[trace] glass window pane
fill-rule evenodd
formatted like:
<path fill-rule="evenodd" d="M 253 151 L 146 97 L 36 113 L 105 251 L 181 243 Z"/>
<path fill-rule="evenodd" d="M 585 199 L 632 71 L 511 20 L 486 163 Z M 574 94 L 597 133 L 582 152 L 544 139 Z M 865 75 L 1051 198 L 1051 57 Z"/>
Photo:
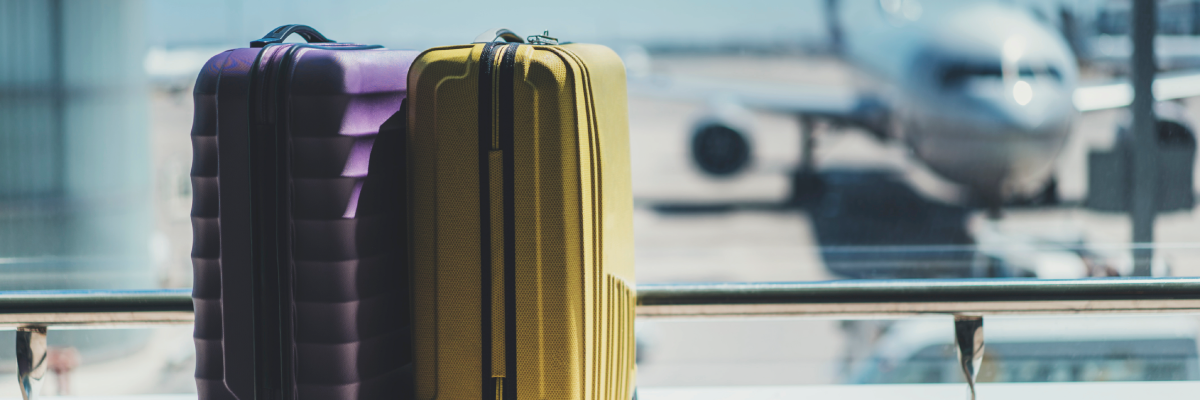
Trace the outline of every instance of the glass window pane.
<path fill-rule="evenodd" d="M 1195 196 L 1200 170 L 1195 158 L 1200 64 L 1200 2 L 1158 1 L 1155 46 L 1159 101 L 1150 105 L 1156 120 L 1137 130 L 1131 110 L 1131 1 L 767 0 L 698 3 L 678 0 L 585 2 L 505 8 L 490 2 L 397 2 L 362 0 L 336 10 L 315 2 L 118 0 L 113 2 L 0 0 L 0 220 L 0 290 L 188 288 L 192 279 L 191 162 L 192 89 L 199 69 L 213 54 L 241 46 L 282 24 L 305 22 L 337 40 L 416 49 L 470 42 L 478 33 L 501 25 L 526 35 L 545 31 L 566 41 L 605 44 L 622 56 L 627 72 L 637 283 L 783 281 L 862 279 L 1060 279 L 1147 276 L 1200 277 L 1200 231 Z M 720 320 L 645 322 L 639 335 L 643 361 L 639 381 L 648 386 L 933 383 L 961 382 L 948 321 Z M 989 319 L 982 382 L 1197 381 L 1194 316 L 1138 320 L 1181 335 L 1134 333 L 1112 320 Z M 156 380 L 137 384 L 140 392 L 188 392 L 188 345 L 163 350 L 167 330 L 53 331 L 52 345 L 80 352 L 78 393 L 102 394 L 113 365 L 152 357 Z M 12 332 L 0 334 L 0 373 L 11 359 Z M 1131 210 L 1140 205 L 1153 211 L 1135 218 Z"/>

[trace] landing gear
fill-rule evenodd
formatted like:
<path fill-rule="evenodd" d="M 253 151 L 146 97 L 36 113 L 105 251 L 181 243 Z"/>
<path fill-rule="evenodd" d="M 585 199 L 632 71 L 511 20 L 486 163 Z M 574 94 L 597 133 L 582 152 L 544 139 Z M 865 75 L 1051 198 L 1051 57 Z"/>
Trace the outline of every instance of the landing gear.
<path fill-rule="evenodd" d="M 1042 190 L 1037 193 L 1032 200 L 1031 203 L 1035 205 L 1056 205 L 1060 203 L 1057 185 L 1057 180 L 1055 177 L 1051 177 L 1042 188 Z"/>
<path fill-rule="evenodd" d="M 803 205 L 818 198 L 823 190 L 824 184 L 816 171 L 815 149 L 817 145 L 815 127 L 815 121 L 810 116 L 799 116 L 801 139 L 801 160 L 798 168 L 792 172 L 789 199 L 792 204 Z"/>
<path fill-rule="evenodd" d="M 1016 206 L 1051 206 L 1060 204 L 1060 198 L 1058 193 L 1057 180 L 1055 177 L 1050 177 L 1043 185 L 1041 189 L 1034 193 L 1029 195 L 1016 197 L 1009 200 L 1007 205 Z M 992 207 L 992 202 L 989 202 L 987 206 Z"/>
<path fill-rule="evenodd" d="M 1006 197 L 992 193 L 986 194 L 976 193 L 973 197 L 974 203 L 986 209 L 988 219 L 993 220 L 998 220 L 1002 218 L 1003 214 L 1002 210 L 1004 206 L 1017 207 L 1029 207 L 1052 206 L 1060 204 L 1057 181 L 1056 177 L 1050 177 L 1036 193 L 1026 195 Z"/>
<path fill-rule="evenodd" d="M 997 221 L 1003 218 L 1003 208 L 1007 205 L 1011 205 L 1011 203 L 1006 203 L 1004 196 L 994 191 L 972 191 L 968 203 L 972 204 L 976 207 L 982 207 L 985 211 L 987 220 Z"/>
<path fill-rule="evenodd" d="M 800 173 L 815 174 L 815 148 L 816 144 L 815 131 L 815 122 L 811 117 L 805 116 L 800 116 L 801 146 L 801 156 Z"/>

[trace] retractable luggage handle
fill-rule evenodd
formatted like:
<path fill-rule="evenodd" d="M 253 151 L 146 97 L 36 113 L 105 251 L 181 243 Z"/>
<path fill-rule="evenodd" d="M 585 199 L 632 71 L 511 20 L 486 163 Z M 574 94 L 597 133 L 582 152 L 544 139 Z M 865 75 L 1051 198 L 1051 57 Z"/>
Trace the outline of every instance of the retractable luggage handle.
<path fill-rule="evenodd" d="M 281 43 L 289 36 L 294 33 L 298 34 L 309 43 L 336 43 L 336 41 L 328 38 L 310 26 L 299 24 L 291 24 L 281 26 L 273 30 L 260 39 L 249 42 L 251 48 L 259 48 L 264 47 L 269 44 Z"/>
<path fill-rule="evenodd" d="M 489 30 L 479 35 L 474 39 L 474 43 L 488 43 L 496 41 L 498 39 L 502 39 L 506 42 L 515 43 L 526 43 L 519 35 L 508 29 L 500 28 Z"/>

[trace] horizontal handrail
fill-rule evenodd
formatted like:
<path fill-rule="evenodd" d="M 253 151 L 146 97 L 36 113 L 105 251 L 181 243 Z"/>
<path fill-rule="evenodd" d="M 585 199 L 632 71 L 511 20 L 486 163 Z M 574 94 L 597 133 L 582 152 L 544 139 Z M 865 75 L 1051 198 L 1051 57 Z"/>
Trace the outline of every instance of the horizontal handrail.
<path fill-rule="evenodd" d="M 1104 278 L 1069 280 L 1008 279 L 911 280 L 851 280 L 816 282 L 642 284 L 637 287 L 637 314 L 641 317 L 693 317 L 792 316 L 860 318 L 934 314 L 951 315 L 1121 313 L 1200 312 L 1200 278 Z M 0 327 L 42 325 L 58 327 L 131 326 L 162 324 L 185 324 L 195 322 L 190 288 L 160 290 L 107 290 L 17 291 L 0 292 Z"/>
<path fill-rule="evenodd" d="M 1031 314 L 1053 313 L 1200 312 L 1200 278 L 1100 278 L 1068 280 L 1012 279 L 904 280 L 853 280 L 793 283 L 731 283 L 653 284 L 638 286 L 638 315 L 644 317 L 780 316 L 806 316 L 860 318 L 931 314 L 958 315 Z"/>
<path fill-rule="evenodd" d="M 0 327 L 10 328 L 27 325 L 53 326 L 59 329 L 75 327 L 125 327 L 164 324 L 187 324 L 195 322 L 190 289 L 164 289 L 160 290 L 70 290 L 48 291 L 0 291 Z"/>

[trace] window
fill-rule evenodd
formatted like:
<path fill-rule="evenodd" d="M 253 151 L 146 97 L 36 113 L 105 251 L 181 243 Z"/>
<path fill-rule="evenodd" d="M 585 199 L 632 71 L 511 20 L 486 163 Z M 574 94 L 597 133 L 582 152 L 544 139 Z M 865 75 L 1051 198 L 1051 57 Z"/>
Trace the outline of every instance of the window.
<path fill-rule="evenodd" d="M 1196 208 L 1196 121 L 1200 92 L 1194 85 L 1200 22 L 1195 2 L 1159 1 L 1159 89 L 1152 144 L 1139 141 L 1129 109 L 1130 6 L 1100 1 L 953 2 L 928 0 L 687 2 L 678 0 L 589 2 L 498 7 L 492 2 L 395 2 L 364 0 L 341 6 L 249 0 L 221 2 L 148 0 L 108 2 L 8 0 L 0 6 L 0 162 L 0 290 L 190 288 L 192 279 L 192 88 L 203 62 L 225 49 L 242 47 L 282 23 L 306 23 L 339 41 L 418 49 L 469 42 L 479 33 L 502 25 L 526 36 L 545 31 L 565 41 L 605 44 L 623 57 L 628 78 L 637 283 L 819 281 L 861 279 L 1063 279 L 1200 276 L 1200 224 Z M 642 387 L 961 382 L 948 318 L 937 321 L 755 319 L 649 320 L 639 322 L 638 344 Z M 1054 339 L 1020 336 L 1047 327 L 1017 323 L 994 331 L 989 318 L 987 349 L 979 379 L 984 382 L 1068 382 L 1200 380 L 1195 336 L 1130 336 L 1078 319 L 1080 335 Z M 193 392 L 194 349 L 186 327 L 165 329 L 54 332 L 51 347 L 79 351 L 78 379 L 46 393 L 109 394 Z M 132 386 L 113 377 L 126 362 L 152 378 Z M 1170 316 L 1163 324 L 1195 325 L 1194 316 Z M 0 381 L 0 396 L 17 396 L 16 389 Z M 14 357 L 0 350 L 0 371 Z M 1154 209 L 1134 217 L 1135 207 Z"/>

